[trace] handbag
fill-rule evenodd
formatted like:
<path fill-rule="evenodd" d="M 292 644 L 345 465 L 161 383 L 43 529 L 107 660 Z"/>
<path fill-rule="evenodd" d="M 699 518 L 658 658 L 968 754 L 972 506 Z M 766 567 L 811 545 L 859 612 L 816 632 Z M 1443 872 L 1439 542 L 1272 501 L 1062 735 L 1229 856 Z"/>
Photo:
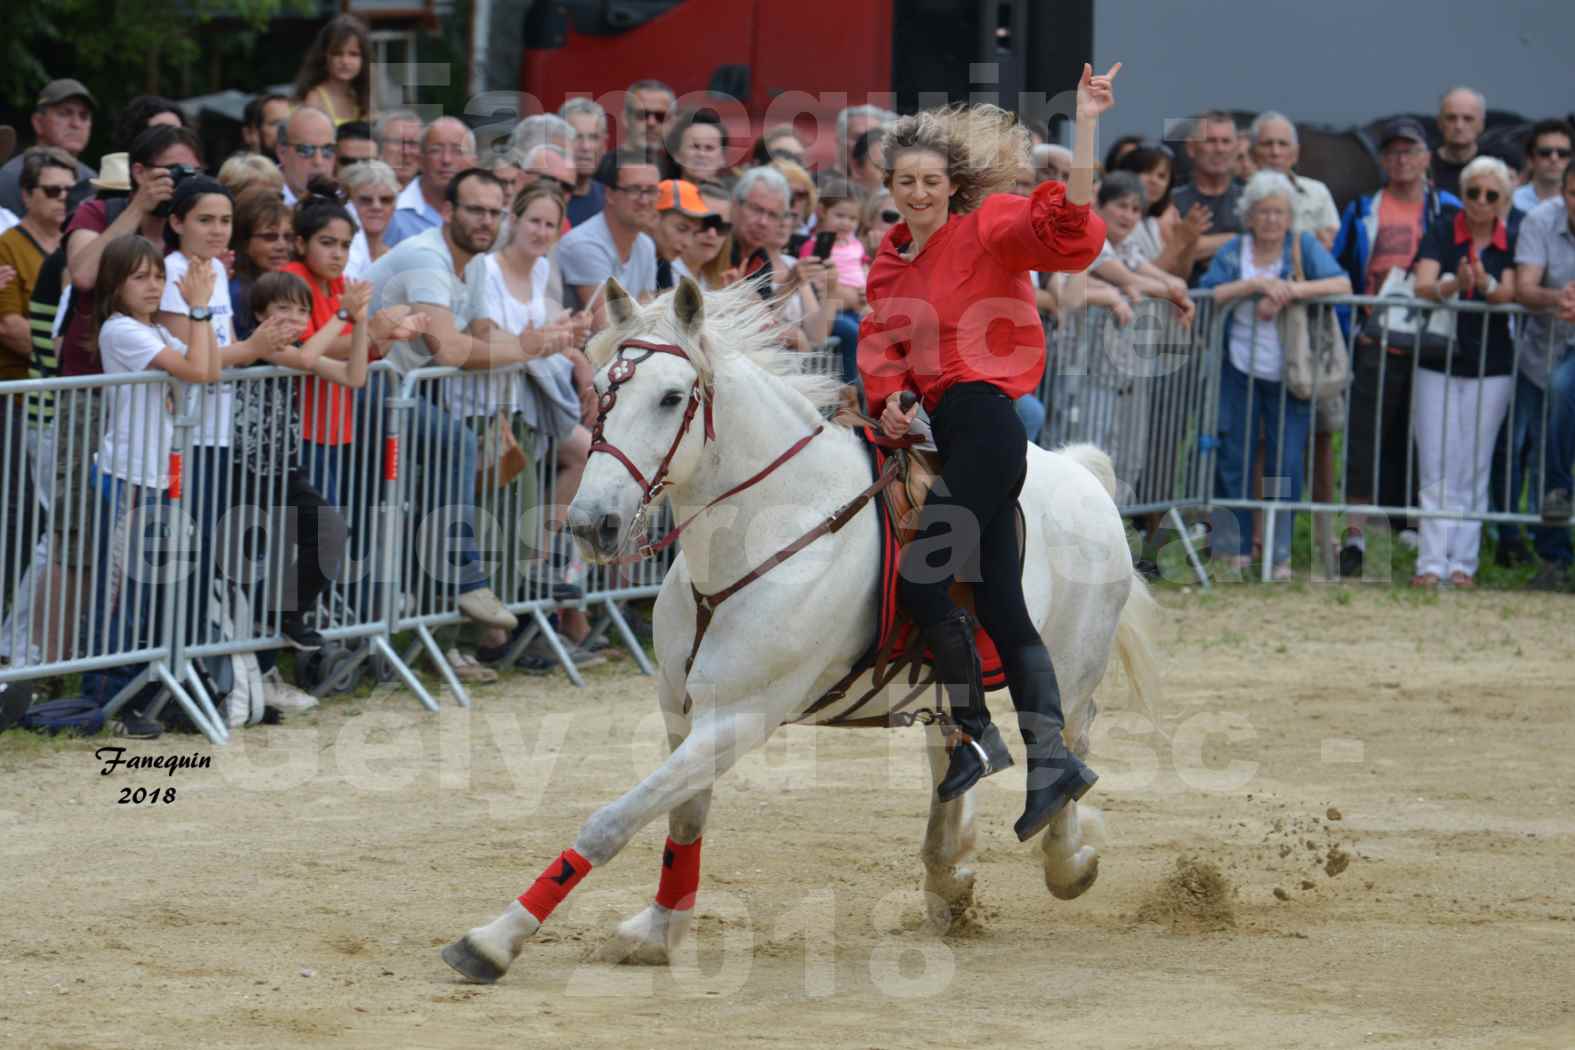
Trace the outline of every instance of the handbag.
<path fill-rule="evenodd" d="M 1375 307 L 1364 324 L 1361 335 L 1375 344 L 1415 353 L 1421 358 L 1441 361 L 1448 356 L 1451 344 L 1455 341 L 1456 311 L 1424 306 L 1415 296 L 1413 273 L 1395 267 L 1389 271 L 1378 293 L 1380 297 L 1405 300 L 1395 306 Z M 1449 300 L 1458 300 L 1458 294 Z"/>
<path fill-rule="evenodd" d="M 1282 309 L 1276 322 L 1284 356 L 1284 380 L 1289 394 L 1299 399 L 1326 398 L 1342 391 L 1351 379 L 1350 354 L 1334 310 L 1328 307 L 1314 314 L 1308 305 L 1298 304 Z M 1302 261 L 1301 238 L 1299 234 L 1293 237 L 1292 262 L 1293 278 L 1299 281 L 1305 279 Z"/>
<path fill-rule="evenodd" d="M 528 464 L 526 454 L 516 440 L 507 410 L 501 410 L 489 425 L 482 449 L 482 467 L 476 474 L 476 493 L 479 499 L 490 489 L 504 488 L 523 472 Z"/>

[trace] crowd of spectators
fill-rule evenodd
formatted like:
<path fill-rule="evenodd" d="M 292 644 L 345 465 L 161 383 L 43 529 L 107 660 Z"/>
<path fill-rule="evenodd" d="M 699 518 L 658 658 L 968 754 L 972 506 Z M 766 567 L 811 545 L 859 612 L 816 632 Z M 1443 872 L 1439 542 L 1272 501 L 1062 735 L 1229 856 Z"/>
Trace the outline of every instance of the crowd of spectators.
<path fill-rule="evenodd" d="M 883 129 L 896 115 L 860 105 L 838 115 L 834 161 L 817 169 L 793 126 L 766 127 L 752 143 L 736 143 L 716 110 L 678 107 L 674 91 L 654 79 L 630 84 L 617 122 L 592 99 L 573 98 L 479 150 L 475 131 L 459 118 L 373 109 L 365 25 L 340 15 L 320 33 L 290 94 L 258 94 L 245 109 L 242 151 L 210 158 L 169 99 L 138 97 L 116 116 L 115 149 L 91 167 L 82 159 L 99 106 L 78 80 L 52 80 L 38 92 L 32 145 L 0 168 L 0 380 L 155 371 L 190 388 L 202 418 L 190 452 L 200 497 L 191 507 L 202 586 L 192 587 L 190 623 L 206 615 L 218 516 L 238 504 L 288 507 L 300 524 L 278 541 L 295 552 L 280 594 L 255 595 L 288 645 L 311 651 L 324 643 L 311 614 L 320 593 L 365 542 L 343 510 L 357 481 L 374 468 L 372 430 L 394 388 L 369 363 L 385 360 L 396 376 L 433 363 L 463 369 L 463 379 L 415 405 L 411 427 L 446 467 L 428 496 L 460 512 L 441 554 L 458 571 L 458 607 L 477 632 L 449 644 L 446 659 L 462 679 L 488 681 L 513 656 L 526 671 L 550 671 L 549 653 L 516 645 L 523 627 L 500 599 L 477 548 L 476 481 L 502 427 L 533 462 L 511 485 L 558 487 L 533 496 L 555 537 L 587 457 L 598 402 L 583 344 L 606 320 L 598 290 L 609 277 L 646 302 L 687 276 L 709 290 L 748 280 L 774 305 L 790 345 L 836 353 L 852 382 L 869 263 L 900 214 L 884 186 Z M 1338 211 L 1326 185 L 1298 174 L 1298 128 L 1285 114 L 1264 111 L 1242 129 L 1222 110 L 1199 115 L 1184 143 L 1191 179 L 1182 185 L 1171 146 L 1133 135 L 1111 144 L 1096 199 L 1110 242 L 1087 275 L 1032 280 L 1047 320 L 1085 306 L 1105 307 L 1124 328 L 1143 299 L 1165 300 L 1188 326 L 1201 289 L 1224 311 L 1217 496 L 1238 498 L 1253 490 L 1265 459 L 1283 476 L 1274 491 L 1295 500 L 1310 472 L 1314 499 L 1332 499 L 1334 435 L 1346 437 L 1345 499 L 1466 513 L 1521 502 L 1548 520 L 1536 533 L 1537 587 L 1569 586 L 1570 445 L 1575 444 L 1575 189 L 1569 125 L 1553 119 L 1535 125 L 1519 172 L 1477 152 L 1486 106 L 1480 94 L 1460 87 L 1443 96 L 1437 150 L 1414 121 L 1396 120 L 1378 136 L 1384 187 Z M 72 424 L 93 441 L 57 442 L 45 397 L 0 399 L 5 544 L 0 655 L 16 663 L 136 649 L 158 624 L 109 543 L 134 509 L 168 502 L 172 408 L 148 385 L 74 400 Z M 1378 293 L 1392 274 L 1411 274 L 1418 297 L 1522 304 L 1536 312 L 1525 322 L 1461 320 L 1462 354 L 1446 369 L 1398 367 L 1393 350 L 1363 339 L 1361 310 L 1350 319 L 1355 382 L 1316 405 L 1288 394 L 1276 315 L 1295 302 L 1326 295 Z M 1481 526 L 1430 516 L 1420 524 L 1417 586 L 1471 585 Z M 526 559 L 552 596 L 572 601 L 583 571 L 568 544 L 551 539 Z M 1038 131 L 1015 191 L 1069 177 L 1072 155 Z M 605 658 L 583 614 L 566 609 L 555 624 L 580 667 Z M 290 387 L 217 382 L 219 370 L 274 365 L 302 373 Z M 89 493 L 93 508 L 81 521 L 29 531 L 63 494 Z M 1291 514 L 1261 543 L 1276 578 L 1290 576 Z M 1354 520 L 1341 542 L 1341 570 L 1360 574 L 1369 522 Z M 102 703 L 121 691 L 135 667 L 96 670 L 84 685 Z M 88 586 L 103 622 L 77 624 L 58 596 Z M 1253 519 L 1241 514 L 1239 548 L 1218 552 L 1245 566 L 1254 556 Z M 136 736 L 159 732 L 133 702 L 120 711 L 120 729 Z M 282 710 L 312 703 L 273 675 L 269 694 Z M 1030 395 L 1016 407 L 1032 440 L 1047 409 Z M 1515 528 L 1499 529 L 1499 557 L 1528 557 Z"/>

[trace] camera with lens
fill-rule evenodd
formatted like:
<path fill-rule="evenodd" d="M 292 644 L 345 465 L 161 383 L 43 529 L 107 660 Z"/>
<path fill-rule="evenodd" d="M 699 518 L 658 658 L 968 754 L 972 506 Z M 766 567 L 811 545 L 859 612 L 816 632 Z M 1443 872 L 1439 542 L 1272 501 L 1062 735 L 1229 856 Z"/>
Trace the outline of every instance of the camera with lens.
<path fill-rule="evenodd" d="M 200 169 L 189 165 L 179 164 L 171 164 L 166 169 L 172 181 L 173 187 L 178 188 L 181 182 L 190 177 L 201 173 Z M 173 206 L 173 194 L 171 199 L 162 202 L 153 211 L 153 216 L 162 218 L 166 217 L 171 213 Z"/>

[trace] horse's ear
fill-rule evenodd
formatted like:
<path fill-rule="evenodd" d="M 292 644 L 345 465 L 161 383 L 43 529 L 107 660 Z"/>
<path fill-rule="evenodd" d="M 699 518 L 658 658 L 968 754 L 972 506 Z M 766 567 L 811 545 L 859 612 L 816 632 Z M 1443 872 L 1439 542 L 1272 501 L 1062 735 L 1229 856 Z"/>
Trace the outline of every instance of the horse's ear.
<path fill-rule="evenodd" d="M 687 335 L 693 336 L 697 334 L 703 324 L 704 318 L 703 295 L 698 285 L 689 276 L 684 276 L 675 290 L 673 303 L 675 314 L 680 330 Z"/>
<path fill-rule="evenodd" d="M 637 315 L 637 306 L 627 292 L 615 278 L 609 276 L 605 285 L 605 298 L 609 317 L 613 325 L 620 326 L 630 323 Z"/>

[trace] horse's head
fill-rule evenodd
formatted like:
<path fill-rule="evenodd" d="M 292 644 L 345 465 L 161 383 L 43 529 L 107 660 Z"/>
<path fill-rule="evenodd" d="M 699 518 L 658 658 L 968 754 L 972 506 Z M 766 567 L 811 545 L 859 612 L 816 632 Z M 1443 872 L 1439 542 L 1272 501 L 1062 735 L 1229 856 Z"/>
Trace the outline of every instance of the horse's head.
<path fill-rule="evenodd" d="M 633 531 L 642 525 L 643 511 L 670 485 L 682 485 L 697 467 L 704 443 L 712 438 L 711 404 L 713 375 L 703 336 L 704 312 L 701 290 L 691 279 L 684 278 L 674 293 L 642 309 L 613 278 L 608 280 L 604 291 L 610 325 L 592 341 L 587 351 L 597 372 L 600 409 L 588 464 L 568 513 L 567 524 L 588 561 L 611 560 L 628 545 Z"/>

